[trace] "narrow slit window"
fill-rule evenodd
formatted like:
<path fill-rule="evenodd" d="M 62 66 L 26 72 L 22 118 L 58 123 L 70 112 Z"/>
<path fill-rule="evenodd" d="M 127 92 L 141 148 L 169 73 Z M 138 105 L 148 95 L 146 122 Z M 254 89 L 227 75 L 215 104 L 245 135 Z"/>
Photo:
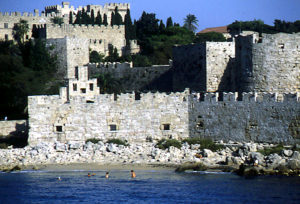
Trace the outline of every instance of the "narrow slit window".
<path fill-rule="evenodd" d="M 163 124 L 163 130 L 170 130 L 170 124 Z"/>
<path fill-rule="evenodd" d="M 73 84 L 73 91 L 77 91 L 77 84 Z"/>
<path fill-rule="evenodd" d="M 89 86 L 90 91 L 93 91 L 94 89 L 94 84 L 92 83 L 90 83 Z"/>
<path fill-rule="evenodd" d="M 109 124 L 110 131 L 117 131 L 117 126 L 115 124 L 111 124 L 110 126 Z"/>
<path fill-rule="evenodd" d="M 5 34 L 5 39 L 7 42 L 8 38 L 8 34 Z"/>
<path fill-rule="evenodd" d="M 56 132 L 63 132 L 62 127 L 63 126 L 56 126 Z"/>

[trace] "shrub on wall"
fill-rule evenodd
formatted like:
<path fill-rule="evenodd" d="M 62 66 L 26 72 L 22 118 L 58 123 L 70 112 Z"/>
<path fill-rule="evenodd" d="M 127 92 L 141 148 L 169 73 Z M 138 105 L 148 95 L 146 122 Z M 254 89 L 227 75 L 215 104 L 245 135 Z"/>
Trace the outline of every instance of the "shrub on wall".
<path fill-rule="evenodd" d="M 100 139 L 92 138 L 88 139 L 84 142 L 86 143 L 90 142 L 96 144 L 100 141 L 102 141 Z"/>
<path fill-rule="evenodd" d="M 111 143 L 119 145 L 128 146 L 129 144 L 127 142 L 120 139 L 109 139 L 109 141 L 108 139 L 106 143 Z"/>
<path fill-rule="evenodd" d="M 156 145 L 156 147 L 158 147 L 160 149 L 166 149 L 170 147 L 171 146 L 175 147 L 179 149 L 182 147 L 181 141 L 180 143 L 178 140 L 174 139 L 161 139 L 161 141 L 160 139 Z"/>
<path fill-rule="evenodd" d="M 182 142 L 185 143 L 185 142 L 189 144 L 189 145 L 196 144 L 200 144 L 200 148 L 201 150 L 206 149 L 210 149 L 212 151 L 216 151 L 224 148 L 224 146 L 219 144 L 215 144 L 213 140 L 209 139 L 205 139 L 197 137 L 193 138 L 184 139 Z"/>

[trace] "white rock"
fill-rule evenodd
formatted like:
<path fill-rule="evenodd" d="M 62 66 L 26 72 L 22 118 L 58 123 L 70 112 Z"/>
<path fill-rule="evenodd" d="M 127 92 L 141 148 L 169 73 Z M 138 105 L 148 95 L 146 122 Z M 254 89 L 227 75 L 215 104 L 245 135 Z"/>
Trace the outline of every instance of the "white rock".
<path fill-rule="evenodd" d="M 204 149 L 202 154 L 203 154 L 204 157 L 206 157 L 210 158 L 215 156 L 215 155 L 212 151 L 208 149 Z"/>

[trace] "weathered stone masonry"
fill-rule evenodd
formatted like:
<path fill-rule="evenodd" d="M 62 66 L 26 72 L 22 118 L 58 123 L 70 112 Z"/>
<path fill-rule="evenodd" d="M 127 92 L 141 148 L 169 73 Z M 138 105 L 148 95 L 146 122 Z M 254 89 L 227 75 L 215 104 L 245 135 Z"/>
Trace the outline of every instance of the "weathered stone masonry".
<path fill-rule="evenodd" d="M 164 93 L 129 94 L 113 95 L 99 95 L 99 88 L 95 88 L 96 81 L 87 79 L 87 67 L 79 67 L 79 77 L 69 81 L 68 87 L 62 88 L 60 95 L 52 96 L 28 96 L 29 126 L 29 143 L 32 144 L 44 141 L 84 141 L 90 138 L 96 138 L 105 140 L 111 138 L 119 138 L 130 141 L 141 142 L 148 139 L 200 137 L 209 137 L 215 139 L 248 141 L 296 143 L 300 141 L 300 126 L 299 119 L 300 111 L 299 94 L 285 94 L 283 101 L 279 101 L 277 94 L 258 93 L 245 93 L 242 97 L 238 97 L 237 93 L 224 93 L 219 95 L 215 93 L 208 93 L 204 94 L 196 93 L 190 94 L 188 90 L 181 92 L 168 94 Z M 90 84 L 94 84 L 92 90 Z M 73 84 L 77 84 L 75 89 Z"/>

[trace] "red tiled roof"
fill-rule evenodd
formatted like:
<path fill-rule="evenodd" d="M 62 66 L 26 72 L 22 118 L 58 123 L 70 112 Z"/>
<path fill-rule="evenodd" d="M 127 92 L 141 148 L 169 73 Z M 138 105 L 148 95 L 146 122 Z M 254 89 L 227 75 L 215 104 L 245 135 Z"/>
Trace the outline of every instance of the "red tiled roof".
<path fill-rule="evenodd" d="M 204 33 L 213 32 L 224 33 L 228 33 L 227 28 L 227 26 L 220 26 L 222 27 L 217 27 L 207 28 L 197 33 Z"/>

